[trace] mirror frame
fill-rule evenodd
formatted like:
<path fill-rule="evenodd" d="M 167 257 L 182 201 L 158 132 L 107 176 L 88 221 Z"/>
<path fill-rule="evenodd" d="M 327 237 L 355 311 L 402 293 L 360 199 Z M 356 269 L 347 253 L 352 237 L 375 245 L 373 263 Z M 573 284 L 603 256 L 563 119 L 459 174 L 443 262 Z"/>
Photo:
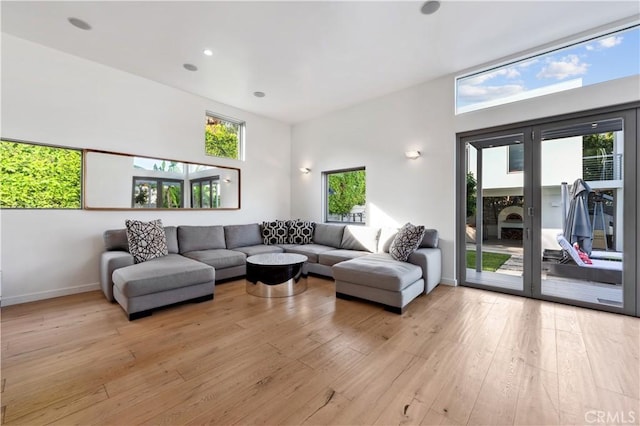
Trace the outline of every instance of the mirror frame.
<path fill-rule="evenodd" d="M 225 166 L 213 164 L 202 163 L 155 157 L 144 155 L 138 155 L 127 153 L 93 149 L 82 149 L 82 162 L 83 166 L 82 173 L 82 209 L 86 210 L 107 211 L 177 211 L 181 212 L 190 211 L 205 211 L 209 212 L 220 211 L 240 210 L 242 202 L 241 179 L 241 169 L 236 167 Z M 145 208 L 123 207 L 92 207 L 87 205 L 87 194 L 88 190 L 87 177 L 89 170 L 87 160 L 89 153 L 105 154 L 129 157 L 145 158 L 155 160 L 176 161 L 188 165 L 201 165 L 215 167 L 237 171 L 238 177 L 238 202 L 237 207 L 201 208 L 188 208 L 184 207 L 178 208 Z"/>

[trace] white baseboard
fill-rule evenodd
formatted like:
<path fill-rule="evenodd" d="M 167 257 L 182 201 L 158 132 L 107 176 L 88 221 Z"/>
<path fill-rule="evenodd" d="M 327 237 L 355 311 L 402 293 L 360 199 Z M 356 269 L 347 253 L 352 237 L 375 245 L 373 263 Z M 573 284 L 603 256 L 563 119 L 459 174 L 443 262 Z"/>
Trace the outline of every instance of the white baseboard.
<path fill-rule="evenodd" d="M 6 296 L 2 297 L 1 304 L 0 306 L 6 306 L 30 302 L 47 299 L 74 294 L 97 290 L 100 290 L 100 283 L 96 282 L 96 283 L 87 284 L 79 286 L 62 288 L 58 289 L 26 294 L 15 296 Z"/>
<path fill-rule="evenodd" d="M 452 278 L 448 278 L 442 277 L 440 281 L 441 285 L 442 284 L 453 286 L 457 286 L 457 280 Z"/>

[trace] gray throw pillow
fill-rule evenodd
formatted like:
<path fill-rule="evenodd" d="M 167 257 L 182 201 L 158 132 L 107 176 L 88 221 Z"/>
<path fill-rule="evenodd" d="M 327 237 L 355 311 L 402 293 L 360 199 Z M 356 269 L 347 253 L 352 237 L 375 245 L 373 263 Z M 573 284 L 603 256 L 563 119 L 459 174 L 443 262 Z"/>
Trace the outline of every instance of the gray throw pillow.
<path fill-rule="evenodd" d="M 425 234 L 425 226 L 416 226 L 410 223 L 407 223 L 399 230 L 391 244 L 389 252 L 392 258 L 399 261 L 406 261 L 409 257 L 419 246 Z"/>
<path fill-rule="evenodd" d="M 425 229 L 425 233 L 421 243 L 420 242 L 420 247 L 431 248 L 437 248 L 439 243 L 439 238 L 438 231 L 434 229 Z"/>
<path fill-rule="evenodd" d="M 127 237 L 129 247 L 129 251 L 134 258 L 134 263 L 139 263 L 156 258 L 168 255 L 168 250 L 166 236 L 161 220 L 160 219 L 148 222 L 144 222 L 135 220 L 125 220 Z"/>

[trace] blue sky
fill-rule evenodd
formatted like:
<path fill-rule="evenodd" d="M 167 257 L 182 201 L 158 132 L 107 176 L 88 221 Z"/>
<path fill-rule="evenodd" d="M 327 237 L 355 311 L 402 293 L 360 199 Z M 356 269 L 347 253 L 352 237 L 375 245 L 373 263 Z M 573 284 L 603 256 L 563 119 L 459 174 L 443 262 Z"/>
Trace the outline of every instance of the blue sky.
<path fill-rule="evenodd" d="M 640 26 L 628 30 L 605 36 L 526 60 L 458 80 L 458 95 L 457 104 L 458 108 L 478 103 L 525 94 L 529 91 L 561 83 L 584 86 L 632 75 L 640 74 Z"/>

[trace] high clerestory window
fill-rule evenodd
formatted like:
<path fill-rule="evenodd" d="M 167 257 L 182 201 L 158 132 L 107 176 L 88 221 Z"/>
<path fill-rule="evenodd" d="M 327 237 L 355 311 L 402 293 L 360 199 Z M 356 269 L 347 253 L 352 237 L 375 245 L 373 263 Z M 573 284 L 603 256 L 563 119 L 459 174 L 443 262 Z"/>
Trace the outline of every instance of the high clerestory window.
<path fill-rule="evenodd" d="M 239 160 L 243 160 L 244 133 L 245 123 L 241 121 L 229 118 L 226 118 L 207 112 L 205 118 L 205 151 L 206 155 Z"/>
<path fill-rule="evenodd" d="M 456 114 L 477 110 L 521 100 L 640 74 L 640 26 L 635 26 L 547 51 L 513 62 L 456 78 Z"/>
<path fill-rule="evenodd" d="M 0 208 L 52 209 L 81 209 L 82 177 L 82 151 L 74 149 L 5 140 L 1 140 L 0 145 Z"/>

